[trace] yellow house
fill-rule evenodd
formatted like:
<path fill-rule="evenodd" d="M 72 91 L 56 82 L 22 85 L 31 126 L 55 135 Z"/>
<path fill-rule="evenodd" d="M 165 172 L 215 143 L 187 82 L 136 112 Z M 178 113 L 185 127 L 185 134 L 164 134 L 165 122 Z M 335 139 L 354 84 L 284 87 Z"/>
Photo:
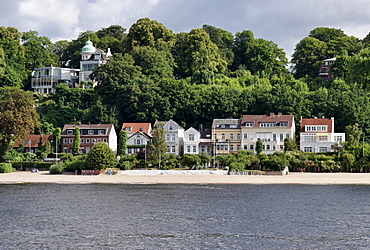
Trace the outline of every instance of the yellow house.
<path fill-rule="evenodd" d="M 227 154 L 232 153 L 236 153 L 243 148 L 241 148 L 241 119 L 214 119 L 212 126 L 212 139 L 213 155 Z"/>

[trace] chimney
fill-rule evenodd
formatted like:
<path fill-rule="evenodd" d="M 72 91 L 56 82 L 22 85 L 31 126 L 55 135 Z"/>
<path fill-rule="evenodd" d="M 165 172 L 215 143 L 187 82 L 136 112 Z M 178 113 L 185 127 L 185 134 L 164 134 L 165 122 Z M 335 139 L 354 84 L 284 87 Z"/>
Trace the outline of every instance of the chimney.
<path fill-rule="evenodd" d="M 270 113 L 270 117 L 275 117 L 275 114 L 274 113 Z"/>
<path fill-rule="evenodd" d="M 279 111 L 278 116 L 282 116 L 282 113 L 280 112 Z"/>

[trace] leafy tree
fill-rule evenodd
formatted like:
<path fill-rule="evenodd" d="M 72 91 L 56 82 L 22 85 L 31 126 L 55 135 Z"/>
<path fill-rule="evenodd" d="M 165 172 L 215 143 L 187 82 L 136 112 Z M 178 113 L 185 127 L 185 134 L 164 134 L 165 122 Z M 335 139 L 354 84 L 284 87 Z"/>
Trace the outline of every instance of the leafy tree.
<path fill-rule="evenodd" d="M 313 77 L 317 77 L 320 67 L 322 60 L 326 59 L 327 44 L 320 40 L 313 37 L 307 37 L 303 39 L 296 45 L 294 53 L 293 53 L 291 62 L 294 64 L 293 67 L 296 78 L 300 78 L 306 75 Z"/>
<path fill-rule="evenodd" d="M 72 153 L 75 154 L 75 155 L 80 153 L 80 128 L 78 127 L 76 127 L 75 130 L 74 138 L 72 148 Z"/>
<path fill-rule="evenodd" d="M 68 54 L 67 49 L 70 44 L 70 42 L 66 40 L 62 40 L 55 42 L 51 47 L 51 51 L 57 58 L 58 64 L 57 66 L 63 67 L 67 67 L 68 65 L 69 58 L 67 54 Z"/>
<path fill-rule="evenodd" d="M 46 140 L 43 150 L 43 152 L 47 155 L 51 153 L 51 144 L 49 140 Z"/>
<path fill-rule="evenodd" d="M 153 129 L 152 133 L 153 137 L 152 136 L 152 141 L 148 144 L 149 154 L 148 158 L 152 161 L 153 164 L 158 164 L 160 170 L 162 160 L 167 151 L 167 147 L 165 139 L 165 133 L 163 129 L 157 126 Z"/>
<path fill-rule="evenodd" d="M 296 151 L 297 149 L 297 144 L 290 138 L 285 138 L 284 141 L 284 149 L 285 153 L 287 151 Z"/>
<path fill-rule="evenodd" d="M 257 154 L 260 154 L 262 152 L 263 148 L 263 144 L 261 140 L 259 138 L 256 142 L 256 150 Z"/>
<path fill-rule="evenodd" d="M 349 59 L 348 64 L 348 80 L 352 83 L 357 83 L 364 88 L 369 88 L 370 86 L 370 48 L 366 48 L 362 50 L 356 55 L 355 55 Z"/>
<path fill-rule="evenodd" d="M 237 32 L 235 36 L 234 47 L 233 51 L 235 56 L 235 57 L 232 69 L 235 70 L 239 68 L 240 66 L 244 66 L 247 70 L 249 67 L 249 59 L 248 55 L 252 50 L 255 41 L 253 32 L 249 30 L 245 30 L 241 32 Z"/>
<path fill-rule="evenodd" d="M 190 170 L 194 168 L 199 165 L 201 160 L 200 159 L 198 155 L 196 155 L 184 154 L 181 159 L 181 163 L 183 166 L 187 166 Z"/>
<path fill-rule="evenodd" d="M 97 142 L 92 148 L 89 152 L 86 159 L 87 164 L 90 169 L 99 170 L 103 170 L 109 168 L 116 167 L 117 165 L 117 161 L 115 153 L 111 150 L 107 144 L 103 142 Z"/>
<path fill-rule="evenodd" d="M 34 130 L 37 125 L 38 115 L 36 112 L 34 99 L 31 92 L 27 92 L 13 87 L 4 87 L 0 89 L 0 129 L 1 143 L 3 152 L 7 152 L 9 149 L 9 143 L 13 140 L 19 138 L 24 138 L 34 131 Z"/>
<path fill-rule="evenodd" d="M 355 125 L 350 125 L 346 126 L 346 147 L 355 146 L 359 146 L 362 133 L 358 123 L 353 124 Z"/>
<path fill-rule="evenodd" d="M 45 151 L 43 149 L 43 139 L 42 135 L 40 135 L 38 143 L 38 147 L 37 150 L 41 152 Z"/>
<path fill-rule="evenodd" d="M 53 142 L 54 142 L 52 146 L 52 148 L 53 148 L 55 149 L 51 151 L 57 153 L 58 153 L 58 151 L 60 152 L 58 145 L 60 145 L 61 133 L 61 128 L 58 127 L 53 130 Z"/>
<path fill-rule="evenodd" d="M 126 146 L 127 140 L 127 132 L 125 130 L 121 130 L 119 133 L 119 141 L 117 154 L 121 156 L 121 155 L 125 155 L 126 154 L 127 144 Z"/>

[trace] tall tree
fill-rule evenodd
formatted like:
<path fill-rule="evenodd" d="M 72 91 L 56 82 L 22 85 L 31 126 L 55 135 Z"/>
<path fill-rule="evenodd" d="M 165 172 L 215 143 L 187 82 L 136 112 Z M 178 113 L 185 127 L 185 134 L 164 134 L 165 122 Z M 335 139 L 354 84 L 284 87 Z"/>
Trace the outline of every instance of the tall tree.
<path fill-rule="evenodd" d="M 74 133 L 74 138 L 72 148 L 72 153 L 75 154 L 75 155 L 80 153 L 80 128 L 78 127 L 76 127 Z"/>
<path fill-rule="evenodd" d="M 164 157 L 166 153 L 167 149 L 167 147 L 165 139 L 165 131 L 161 128 L 157 126 L 153 129 L 152 133 L 153 137 L 151 142 L 148 144 L 149 150 L 149 154 L 148 158 L 152 161 L 153 164 L 158 164 L 158 168 L 160 169 L 162 160 Z"/>
<path fill-rule="evenodd" d="M 121 156 L 126 154 L 127 144 L 126 146 L 127 140 L 127 134 L 125 130 L 121 130 L 119 133 L 119 142 L 118 146 L 117 155 L 120 155 Z"/>
<path fill-rule="evenodd" d="M 9 143 L 13 140 L 19 138 L 24 138 L 34 131 L 35 127 L 37 126 L 38 116 L 36 112 L 35 106 L 35 102 L 33 96 L 31 92 L 27 92 L 17 88 L 13 87 L 4 87 L 0 89 L 0 131 L 1 141 L 3 152 L 7 152 L 9 149 Z"/>
<path fill-rule="evenodd" d="M 87 156 L 86 161 L 87 164 L 90 169 L 99 170 L 103 170 L 108 168 L 112 168 L 117 166 L 118 162 L 115 154 L 106 143 L 102 142 L 97 142 L 92 148 L 89 152 Z"/>

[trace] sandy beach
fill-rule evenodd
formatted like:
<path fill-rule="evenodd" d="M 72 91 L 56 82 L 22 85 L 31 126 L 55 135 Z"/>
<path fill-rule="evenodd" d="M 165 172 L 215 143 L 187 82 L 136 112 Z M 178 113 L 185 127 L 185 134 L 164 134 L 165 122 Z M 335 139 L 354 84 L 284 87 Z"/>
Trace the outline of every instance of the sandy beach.
<path fill-rule="evenodd" d="M 217 175 L 110 175 L 86 176 L 69 174 L 57 175 L 50 175 L 47 171 L 38 173 L 24 172 L 16 172 L 4 174 L 0 174 L 0 184 L 33 183 L 94 183 L 117 184 L 204 184 L 297 184 L 320 185 L 350 184 L 353 185 L 370 185 L 370 173 L 289 173 L 289 175 L 279 176 L 239 176 Z"/>

